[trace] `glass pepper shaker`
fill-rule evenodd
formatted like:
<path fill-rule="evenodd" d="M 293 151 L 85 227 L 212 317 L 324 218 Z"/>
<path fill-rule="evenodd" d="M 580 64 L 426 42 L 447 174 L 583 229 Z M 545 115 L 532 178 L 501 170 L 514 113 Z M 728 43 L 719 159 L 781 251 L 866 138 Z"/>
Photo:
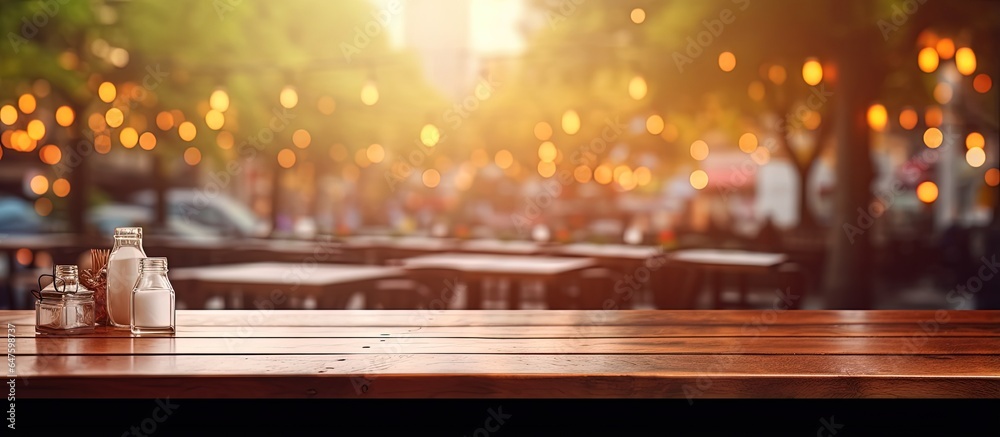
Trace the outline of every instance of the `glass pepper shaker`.
<path fill-rule="evenodd" d="M 139 260 L 139 277 L 133 289 L 130 308 L 131 332 L 138 335 L 143 334 L 167 334 L 175 332 L 175 292 L 167 276 L 167 259 L 162 257 L 150 257 Z"/>
<path fill-rule="evenodd" d="M 115 229 L 114 244 L 109 256 L 107 270 L 107 297 L 108 319 L 112 326 L 119 329 L 126 329 L 130 327 L 130 299 L 139 274 L 139 261 L 146 257 L 142 244 L 142 227 L 121 227 Z"/>
<path fill-rule="evenodd" d="M 53 282 L 41 290 L 36 296 L 35 308 L 36 316 L 36 333 L 43 334 L 57 334 L 68 335 L 89 333 L 95 330 L 95 311 L 96 305 L 93 291 L 79 283 L 79 271 L 77 265 L 56 265 L 54 275 L 44 275 L 53 277 Z"/>

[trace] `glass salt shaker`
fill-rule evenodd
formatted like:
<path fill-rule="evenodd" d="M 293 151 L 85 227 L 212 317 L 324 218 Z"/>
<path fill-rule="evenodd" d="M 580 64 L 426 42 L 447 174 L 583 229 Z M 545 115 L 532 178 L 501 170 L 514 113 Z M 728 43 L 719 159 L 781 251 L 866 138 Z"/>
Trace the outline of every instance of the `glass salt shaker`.
<path fill-rule="evenodd" d="M 131 332 L 138 335 L 145 334 L 169 334 L 175 332 L 175 292 L 167 276 L 167 259 L 162 257 L 150 257 L 139 260 L 139 277 L 133 289 L 130 308 Z"/>
<path fill-rule="evenodd" d="M 107 310 L 109 322 L 117 329 L 126 329 L 130 327 L 130 299 L 139 274 L 139 261 L 146 257 L 142 244 L 142 227 L 120 227 L 115 229 L 114 238 L 114 245 L 109 255 L 107 269 Z"/>
<path fill-rule="evenodd" d="M 94 331 L 96 325 L 95 312 L 96 305 L 93 291 L 79 283 L 79 271 L 77 265 L 56 265 L 53 282 L 44 288 L 36 295 L 37 299 L 35 303 L 36 321 L 36 333 L 43 334 L 57 334 L 68 335 L 89 333 Z"/>

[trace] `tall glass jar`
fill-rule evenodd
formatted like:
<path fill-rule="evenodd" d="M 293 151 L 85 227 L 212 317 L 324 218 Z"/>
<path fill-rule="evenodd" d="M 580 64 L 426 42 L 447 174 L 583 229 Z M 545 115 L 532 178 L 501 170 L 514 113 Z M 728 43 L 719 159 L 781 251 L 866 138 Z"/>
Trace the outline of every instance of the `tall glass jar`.
<path fill-rule="evenodd" d="M 139 260 L 139 276 L 132 293 L 131 306 L 131 333 L 136 334 L 166 334 L 175 332 L 175 292 L 167 276 L 167 259 L 162 257 L 152 257 Z"/>
<path fill-rule="evenodd" d="M 107 271 L 107 305 L 109 322 L 117 329 L 130 329 L 130 302 L 135 285 L 139 275 L 139 261 L 147 257 L 142 246 L 142 227 L 122 227 L 115 229 L 114 244 L 109 256 Z"/>
<path fill-rule="evenodd" d="M 94 293 L 79 283 L 78 266 L 74 265 L 56 265 L 53 282 L 39 292 L 35 305 L 36 319 L 36 333 L 69 335 L 93 332 L 95 328 L 95 305 Z"/>

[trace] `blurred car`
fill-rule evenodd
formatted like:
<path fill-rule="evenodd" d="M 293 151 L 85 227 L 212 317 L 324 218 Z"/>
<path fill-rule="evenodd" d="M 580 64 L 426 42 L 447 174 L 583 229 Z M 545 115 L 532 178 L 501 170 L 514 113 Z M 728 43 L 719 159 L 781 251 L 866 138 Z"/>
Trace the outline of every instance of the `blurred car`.
<path fill-rule="evenodd" d="M 216 235 L 231 237 L 256 238 L 266 238 L 271 231 L 269 223 L 256 215 L 246 206 L 225 194 L 217 194 L 211 197 L 205 197 L 199 190 L 185 189 L 173 189 L 166 192 L 166 197 L 168 221 L 182 222 L 185 224 L 175 223 L 178 228 L 185 225 L 191 228 L 209 229 Z M 143 206 L 152 211 L 155 204 L 155 192 L 148 190 L 138 193 L 133 199 L 135 204 Z"/>
<path fill-rule="evenodd" d="M 49 226 L 46 225 L 45 220 L 37 214 L 31 202 L 18 197 L 0 197 L 0 234 L 31 234 L 40 233 L 48 231 Z"/>
<path fill-rule="evenodd" d="M 93 208 L 88 212 L 87 219 L 88 225 L 102 235 L 113 235 L 115 228 L 119 227 L 140 226 L 147 229 L 154 220 L 154 212 L 151 208 L 139 205 L 123 204 L 107 204 Z M 168 237 L 195 240 L 207 240 L 220 238 L 219 233 L 212 229 L 185 220 L 177 217 L 167 217 L 166 228 L 157 230 L 150 229 L 150 235 L 158 235 Z"/>

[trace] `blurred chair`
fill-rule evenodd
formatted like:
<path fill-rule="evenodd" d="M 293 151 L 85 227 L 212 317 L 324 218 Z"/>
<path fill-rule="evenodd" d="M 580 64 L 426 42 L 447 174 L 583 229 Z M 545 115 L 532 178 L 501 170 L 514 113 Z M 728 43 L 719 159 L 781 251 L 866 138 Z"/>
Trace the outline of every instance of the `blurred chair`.
<path fill-rule="evenodd" d="M 593 310 L 605 309 L 605 303 L 610 300 L 615 303 L 613 308 L 617 309 L 629 307 L 635 299 L 639 296 L 641 289 L 632 290 L 628 288 L 621 293 L 616 290 L 616 286 L 623 277 L 622 273 L 615 269 L 603 267 L 593 267 L 581 271 L 573 283 L 565 284 L 553 290 L 549 290 L 546 296 L 546 305 L 548 309 L 570 309 Z"/>
<path fill-rule="evenodd" d="M 364 309 L 385 309 L 389 310 L 416 309 L 427 306 L 431 301 L 427 287 L 416 280 L 407 278 L 387 279 L 377 281 L 373 289 L 364 290 Z"/>
<path fill-rule="evenodd" d="M 665 265 L 652 272 L 650 285 L 654 306 L 658 309 L 695 309 L 705 280 L 703 272 L 697 269 Z"/>

